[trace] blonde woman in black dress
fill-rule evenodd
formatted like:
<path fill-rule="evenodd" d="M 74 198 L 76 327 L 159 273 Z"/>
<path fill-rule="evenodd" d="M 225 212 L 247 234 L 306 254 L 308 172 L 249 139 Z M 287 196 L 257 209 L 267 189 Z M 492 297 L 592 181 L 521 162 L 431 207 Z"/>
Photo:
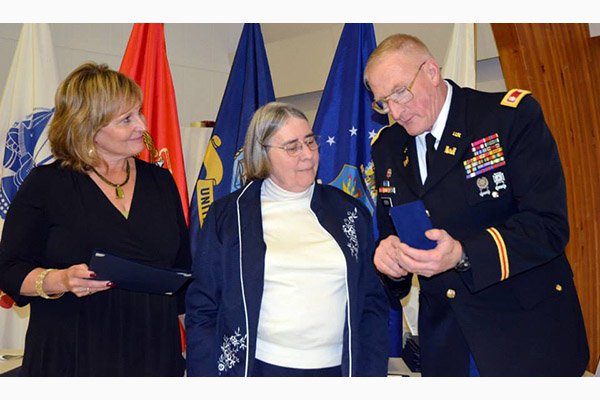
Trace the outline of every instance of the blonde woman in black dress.
<path fill-rule="evenodd" d="M 113 254 L 155 266 L 188 269 L 190 265 L 189 240 L 178 191 L 169 171 L 134 158 L 144 147 L 142 136 L 147 126 L 140 110 L 143 98 L 141 90 L 134 81 L 104 65 L 87 63 L 74 70 L 57 89 L 56 109 L 49 133 L 49 138 L 56 161 L 49 165 L 34 168 L 24 182 L 9 209 L 0 246 L 0 286 L 21 306 L 32 305 L 21 374 L 28 376 L 183 376 L 185 367 L 182 355 L 178 318 L 183 306 L 178 297 L 124 291 L 109 281 L 94 280 L 95 273 L 87 265 L 95 249 L 102 249 Z"/>

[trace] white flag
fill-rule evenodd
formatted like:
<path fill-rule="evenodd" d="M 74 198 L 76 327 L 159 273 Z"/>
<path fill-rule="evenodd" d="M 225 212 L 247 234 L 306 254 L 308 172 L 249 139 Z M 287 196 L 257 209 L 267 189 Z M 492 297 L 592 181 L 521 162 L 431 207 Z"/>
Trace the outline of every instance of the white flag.
<path fill-rule="evenodd" d="M 50 30 L 48 24 L 24 24 L 19 39 L 0 103 L 0 173 L 1 178 L 0 197 L 0 236 L 9 205 L 22 182 L 33 167 L 53 161 L 47 139 L 47 128 L 54 111 L 54 95 L 59 83 Z M 14 306 L 13 301 L 0 289 L 0 348 L 23 349 L 29 312 L 28 308 L 21 308 Z"/>
<path fill-rule="evenodd" d="M 453 33 L 448 48 L 442 68 L 442 74 L 444 78 L 451 79 L 460 86 L 476 88 L 476 58 L 475 35 L 475 23 L 470 23 L 462 24 L 456 23 L 453 28 Z"/>

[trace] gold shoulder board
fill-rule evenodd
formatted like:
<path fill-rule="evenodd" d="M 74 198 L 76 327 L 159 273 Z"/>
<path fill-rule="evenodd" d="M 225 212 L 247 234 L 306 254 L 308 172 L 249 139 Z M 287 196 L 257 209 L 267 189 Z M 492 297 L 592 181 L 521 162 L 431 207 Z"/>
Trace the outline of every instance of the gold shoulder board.
<path fill-rule="evenodd" d="M 510 89 L 506 94 L 500 103 L 501 105 L 516 108 L 520 102 L 526 95 L 531 94 L 531 91 L 526 90 L 522 89 Z"/>

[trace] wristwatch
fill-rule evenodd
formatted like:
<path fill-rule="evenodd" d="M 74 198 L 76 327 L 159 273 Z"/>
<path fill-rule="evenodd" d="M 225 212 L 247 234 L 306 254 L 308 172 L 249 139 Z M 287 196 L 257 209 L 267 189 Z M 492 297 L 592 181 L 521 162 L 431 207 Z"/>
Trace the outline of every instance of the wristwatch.
<path fill-rule="evenodd" d="M 464 245 L 463 246 L 461 242 L 462 252 L 461 258 L 458 262 L 454 267 L 455 270 L 459 272 L 464 272 L 470 269 L 471 266 L 468 255 L 466 253 Z"/>

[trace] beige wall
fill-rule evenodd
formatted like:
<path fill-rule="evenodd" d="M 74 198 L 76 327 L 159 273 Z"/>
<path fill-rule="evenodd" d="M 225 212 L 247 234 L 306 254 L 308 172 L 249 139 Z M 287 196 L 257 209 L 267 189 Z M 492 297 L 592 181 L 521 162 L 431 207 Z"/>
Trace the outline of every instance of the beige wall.
<path fill-rule="evenodd" d="M 180 123 L 187 126 L 191 121 L 215 119 L 231 67 L 230 54 L 234 54 L 243 24 L 177 24 L 165 23 L 166 46 L 176 94 Z M 133 24 L 105 23 L 51 23 L 50 27 L 60 80 L 77 66 L 86 61 L 106 62 L 111 68 L 118 69 L 130 35 Z M 22 24 L 0 24 L 0 89 L 4 88 Z"/>
<path fill-rule="evenodd" d="M 176 93 L 181 126 L 187 126 L 194 120 L 215 120 L 226 83 L 243 24 L 198 24 L 166 23 L 165 30 L 167 49 Z M 276 97 L 281 100 L 292 102 L 306 112 L 308 117 L 313 120 L 337 45 L 344 24 L 261 23 L 268 56 Z M 118 68 L 133 24 L 76 23 L 66 24 L 56 23 L 50 25 L 59 72 L 61 79 L 80 63 L 90 60 L 107 63 L 113 68 Z M 443 60 L 453 24 L 376 24 L 375 33 L 378 42 L 392 33 L 407 32 L 421 37 L 439 60 Z M 503 90 L 503 79 L 496 60 L 497 54 L 488 24 L 478 24 L 478 52 L 480 60 L 478 67 L 478 86 L 484 90 Z M 22 24 L 0 24 L 0 88 L 4 86 Z"/>
<path fill-rule="evenodd" d="M 278 100 L 292 103 L 304 111 L 311 122 L 314 121 L 323 89 L 327 78 L 343 26 L 341 23 L 333 24 L 274 24 L 261 24 L 271 70 L 275 94 Z M 375 23 L 374 27 L 376 40 L 378 43 L 391 34 L 400 33 L 409 33 L 422 39 L 439 62 L 443 62 L 454 24 L 450 23 L 427 23 L 381 24 Z M 504 91 L 505 87 L 494 38 L 489 24 L 477 24 L 477 88 L 486 91 Z"/>

